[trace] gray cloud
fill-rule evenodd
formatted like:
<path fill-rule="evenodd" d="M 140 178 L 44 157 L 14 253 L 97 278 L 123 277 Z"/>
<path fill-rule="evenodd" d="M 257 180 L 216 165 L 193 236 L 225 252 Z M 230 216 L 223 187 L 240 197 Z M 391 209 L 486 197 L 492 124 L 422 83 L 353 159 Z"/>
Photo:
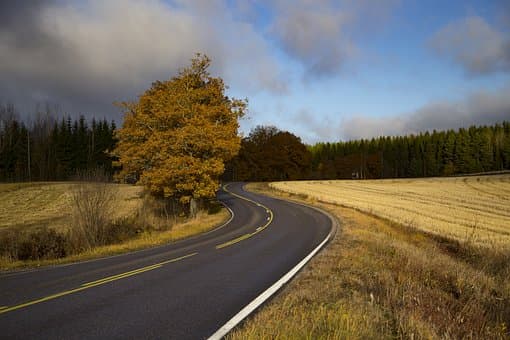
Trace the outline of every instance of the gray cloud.
<path fill-rule="evenodd" d="M 302 63 L 307 77 L 318 77 L 335 75 L 342 71 L 346 63 L 351 62 L 361 55 L 361 51 L 354 41 L 354 35 L 367 30 L 371 32 L 375 29 L 380 29 L 380 25 L 388 16 L 389 11 L 398 2 L 393 0 L 378 1 L 368 0 L 359 1 L 345 0 L 338 1 L 328 0 L 301 0 L 293 1 L 281 0 L 279 1 L 272 1 L 276 18 L 272 24 L 270 32 L 281 44 L 286 53 Z"/>
<path fill-rule="evenodd" d="M 277 62 L 270 56 L 268 43 L 247 23 L 236 21 L 231 17 L 224 1 L 175 1 L 172 6 L 162 1 L 110 0 L 90 0 L 81 2 L 33 1 L 1 3 L 0 14 L 0 101 L 11 101 L 23 110 L 31 111 L 37 102 L 56 102 L 66 111 L 119 118 L 118 110 L 111 105 L 113 101 L 134 99 L 155 80 L 166 80 L 188 63 L 195 52 L 206 52 L 213 60 L 213 73 L 222 75 L 229 85 L 249 91 L 285 91 L 285 83 L 280 79 L 281 71 Z"/>
<path fill-rule="evenodd" d="M 466 71 L 473 75 L 477 75 L 503 71 L 507 72 L 510 71 L 510 34 L 501 32 L 490 26 L 483 18 L 476 16 L 472 16 L 452 23 L 438 31 L 432 38 L 430 42 L 432 47 L 441 55 L 448 57 L 463 66 Z"/>
<path fill-rule="evenodd" d="M 274 24 L 272 31 L 280 40 L 287 53 L 295 57 L 306 65 L 307 71 L 310 75 L 326 75 L 330 73 L 337 73 L 340 69 L 344 62 L 354 56 L 356 49 L 354 45 L 346 35 L 344 31 L 344 27 L 347 21 L 347 15 L 340 11 L 316 10 L 311 10 L 306 7 L 291 7 L 286 13 L 278 18 Z"/>
<path fill-rule="evenodd" d="M 342 121 L 339 133 L 345 140 L 392 135 L 401 135 L 436 130 L 456 129 L 473 125 L 487 125 L 510 120 L 510 87 L 508 86 L 499 90 L 490 92 L 484 91 L 474 92 L 462 101 L 440 101 L 431 103 L 413 112 L 389 117 L 371 117 L 364 115 L 358 115 L 347 118 Z"/>

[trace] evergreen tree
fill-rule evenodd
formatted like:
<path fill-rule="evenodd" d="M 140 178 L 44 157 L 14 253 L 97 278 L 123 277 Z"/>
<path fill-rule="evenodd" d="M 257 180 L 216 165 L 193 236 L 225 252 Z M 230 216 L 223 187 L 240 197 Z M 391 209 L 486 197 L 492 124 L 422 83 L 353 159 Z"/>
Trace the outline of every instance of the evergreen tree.
<path fill-rule="evenodd" d="M 337 178 L 350 178 L 351 171 L 360 173 L 360 177 L 367 178 L 394 177 L 411 177 L 449 175 L 508 169 L 510 156 L 508 136 L 509 123 L 505 122 L 491 127 L 472 127 L 456 131 L 450 130 L 443 132 L 432 131 L 417 135 L 394 137 L 382 137 L 368 141 L 362 140 L 334 143 L 319 143 L 309 147 L 312 157 L 312 173 L 314 178 L 332 179 Z"/>

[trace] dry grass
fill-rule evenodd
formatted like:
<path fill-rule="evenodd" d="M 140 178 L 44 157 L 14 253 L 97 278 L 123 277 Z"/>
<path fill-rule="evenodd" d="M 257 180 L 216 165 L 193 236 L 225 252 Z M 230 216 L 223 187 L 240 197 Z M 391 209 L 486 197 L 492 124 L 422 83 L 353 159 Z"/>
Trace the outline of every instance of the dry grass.
<path fill-rule="evenodd" d="M 64 182 L 54 182 L 50 183 L 0 183 L 0 230 L 15 229 L 45 226 L 49 226 L 56 230 L 68 227 L 68 222 L 71 217 L 73 208 L 72 199 L 73 190 L 80 186 L 80 183 Z M 113 207 L 113 218 L 116 219 L 133 215 L 142 204 L 142 199 L 141 195 L 143 188 L 138 186 L 111 184 L 116 190 L 116 197 Z"/>
<path fill-rule="evenodd" d="M 438 235 L 482 246 L 510 246 L 510 174 L 505 175 L 444 178 L 353 181 L 312 181 L 271 183 L 272 188 L 296 194 L 304 194 L 322 202 L 337 204 L 381 217 L 403 225 L 409 226 Z"/>
<path fill-rule="evenodd" d="M 74 255 L 58 259 L 54 259 L 34 261 L 11 261 L 0 258 L 0 270 L 9 270 L 21 268 L 26 268 L 77 262 L 87 260 L 129 252 L 156 246 L 183 239 L 209 231 L 221 225 L 227 221 L 230 216 L 229 212 L 224 208 L 218 213 L 211 215 L 204 212 L 200 212 L 195 219 L 177 223 L 170 229 L 165 231 L 160 231 L 144 232 L 136 237 L 117 244 L 102 246 Z"/>
<path fill-rule="evenodd" d="M 317 205 L 337 216 L 341 222 L 341 228 L 327 248 L 323 251 L 273 300 L 228 337 L 234 339 L 388 339 L 398 338 L 419 339 L 441 338 L 448 339 L 466 338 L 485 339 L 502 339 L 510 337 L 510 283 L 508 279 L 510 273 L 509 254 L 493 253 L 489 248 L 472 248 L 467 244 L 437 237 L 414 228 L 410 228 L 351 209 L 273 191 L 259 185 L 252 188 L 279 196 Z M 483 257 L 476 251 L 483 250 Z"/>
<path fill-rule="evenodd" d="M 0 271 L 18 268 L 79 261 L 145 248 L 189 237 L 210 230 L 223 223 L 229 218 L 229 213 L 225 208 L 216 207 L 214 213 L 201 212 L 195 219 L 167 215 L 166 204 L 143 194 L 143 188 L 136 186 L 100 183 L 63 182 L 59 183 L 36 183 L 0 184 L 0 251 Z M 103 233 L 92 232 L 92 237 L 100 236 L 105 239 L 84 241 L 75 234 L 79 230 L 91 232 L 91 226 L 106 228 Z M 103 215 L 95 216 L 97 210 L 101 210 Z M 101 221 L 96 219 L 101 216 Z"/>

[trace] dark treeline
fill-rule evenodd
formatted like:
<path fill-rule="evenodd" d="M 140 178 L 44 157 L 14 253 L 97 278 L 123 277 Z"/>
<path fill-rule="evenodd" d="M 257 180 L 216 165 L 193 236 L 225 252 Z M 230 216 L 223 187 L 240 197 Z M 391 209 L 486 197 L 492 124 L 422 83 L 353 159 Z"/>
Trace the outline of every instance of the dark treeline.
<path fill-rule="evenodd" d="M 93 119 L 89 122 L 83 117 L 73 120 L 69 117 L 57 118 L 51 112 L 37 113 L 29 124 L 20 119 L 13 105 L 0 105 L 0 181 L 42 181 L 71 179 L 79 173 L 89 169 L 102 168 L 108 175 L 112 175 L 112 159 L 107 152 L 115 146 L 114 132 L 115 128 L 114 122 L 109 123 L 105 120 L 97 120 Z"/>
<path fill-rule="evenodd" d="M 310 171 L 311 155 L 306 146 L 301 142 L 300 138 L 287 131 L 280 131 L 276 127 L 268 126 L 258 126 L 252 130 L 248 136 L 242 139 L 239 154 L 226 167 L 226 171 L 223 177 L 227 180 L 242 181 L 263 181 L 294 180 L 308 178 Z"/>
<path fill-rule="evenodd" d="M 270 126 L 258 126 L 242 141 L 239 155 L 226 165 L 225 180 L 260 181 L 312 179 L 389 178 L 441 176 L 505 170 L 510 170 L 510 121 L 490 126 L 473 127 L 445 131 L 395 137 L 385 137 L 333 143 L 320 143 L 306 147 L 296 135 Z M 0 104 L 0 181 L 42 181 L 71 179 L 84 170 L 102 168 L 109 177 L 113 174 L 112 159 L 108 152 L 115 148 L 115 123 L 102 120 L 87 121 L 83 116 L 74 120 L 69 117 L 58 118 L 47 109 L 45 113 L 39 113 L 28 123 L 20 119 L 13 106 Z"/>
<path fill-rule="evenodd" d="M 456 131 L 452 130 L 397 137 L 382 137 L 369 140 L 361 140 L 333 143 L 319 143 L 309 147 L 312 157 L 311 172 L 310 177 L 317 179 L 372 178 L 390 178 L 413 177 L 444 176 L 503 170 L 510 169 L 510 123 L 506 122 L 491 126 L 471 127 L 467 129 L 462 128 Z"/>

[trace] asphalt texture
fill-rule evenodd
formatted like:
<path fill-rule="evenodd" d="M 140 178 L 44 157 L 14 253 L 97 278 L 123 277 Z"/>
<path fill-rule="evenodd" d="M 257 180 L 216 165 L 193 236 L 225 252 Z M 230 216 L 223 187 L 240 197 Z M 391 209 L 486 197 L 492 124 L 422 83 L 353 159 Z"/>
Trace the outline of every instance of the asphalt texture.
<path fill-rule="evenodd" d="M 91 338 L 126 339 L 206 339 L 256 297 L 291 269 L 325 239 L 332 227 L 330 219 L 315 209 L 243 191 L 243 183 L 233 183 L 228 186 L 229 193 L 221 190 L 217 197 L 235 213 L 230 223 L 212 232 L 197 237 L 150 249 L 86 262 L 25 271 L 0 274 L 0 339 L 87 339 Z M 230 193 L 246 197 L 248 201 L 235 196 Z M 253 236 L 242 239 L 247 233 Z"/>

